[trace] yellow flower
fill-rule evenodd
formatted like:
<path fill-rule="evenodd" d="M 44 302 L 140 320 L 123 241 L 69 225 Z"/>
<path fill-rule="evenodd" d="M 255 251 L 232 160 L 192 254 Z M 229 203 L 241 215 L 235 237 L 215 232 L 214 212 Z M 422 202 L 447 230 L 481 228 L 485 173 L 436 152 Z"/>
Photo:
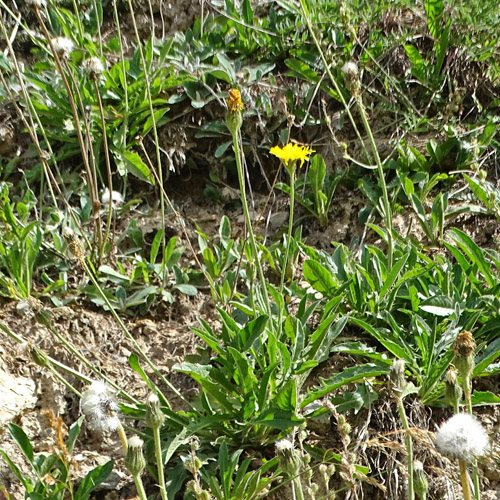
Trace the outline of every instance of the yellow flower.
<path fill-rule="evenodd" d="M 270 149 L 270 153 L 281 159 L 287 168 L 291 167 L 293 165 L 300 160 L 300 166 L 302 166 L 304 162 L 309 160 L 309 156 L 315 151 L 306 146 L 302 146 L 295 143 L 288 143 L 283 147 L 275 146 Z"/>
<path fill-rule="evenodd" d="M 228 108 L 231 113 L 234 113 L 242 111 L 244 106 L 241 98 L 241 94 L 239 90 L 237 89 L 232 88 L 229 92 L 229 98 L 227 101 Z"/>

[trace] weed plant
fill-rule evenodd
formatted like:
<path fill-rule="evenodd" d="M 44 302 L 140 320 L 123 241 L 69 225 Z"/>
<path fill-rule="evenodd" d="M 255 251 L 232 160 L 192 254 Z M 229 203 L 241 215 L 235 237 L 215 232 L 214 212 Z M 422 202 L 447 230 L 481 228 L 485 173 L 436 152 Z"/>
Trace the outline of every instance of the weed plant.
<path fill-rule="evenodd" d="M 77 484 L 70 472 L 74 447 L 82 424 L 117 435 L 140 499 L 155 495 L 165 500 L 256 500 L 277 497 L 314 500 L 377 495 L 389 472 L 370 468 L 373 443 L 400 429 L 406 455 L 398 498 L 425 498 L 432 477 L 428 453 L 432 429 L 415 428 L 410 410 L 414 402 L 425 406 L 437 421 L 443 408 L 472 419 L 480 406 L 500 403 L 498 393 L 473 388 L 482 377 L 498 377 L 500 256 L 495 245 L 475 240 L 463 225 L 453 225 L 461 217 L 500 217 L 497 188 L 489 170 L 497 151 L 498 66 L 494 15 L 481 20 L 482 3 L 426 1 L 423 10 L 404 2 L 278 2 L 266 4 L 214 0 L 190 29 L 163 39 L 139 37 L 133 2 L 109 4 L 114 34 L 104 35 L 105 10 L 99 1 L 83 5 L 30 0 L 19 12 L 0 0 L 5 51 L 0 54 L 1 96 L 33 143 L 20 158 L 0 158 L 0 294 L 18 303 L 82 364 L 81 374 L 27 342 L 30 357 L 80 398 L 83 416 L 66 433 L 60 417 L 52 415 L 48 422 L 57 434 L 57 448 L 51 455 L 37 454 L 24 431 L 13 423 L 8 429 L 34 473 L 26 478 L 9 455 L 1 454 L 24 488 L 26 497 L 86 500 L 111 472 L 113 462 L 95 468 Z M 181 127 L 191 140 L 208 144 L 208 156 L 235 177 L 244 221 L 239 232 L 228 215 L 221 216 L 217 237 L 191 225 L 192 214 L 182 212 L 168 180 L 174 171 L 173 146 L 163 144 L 163 132 Z M 155 365 L 127 327 L 124 317 L 160 311 L 162 303 L 174 304 L 180 294 L 191 297 L 209 291 L 215 317 L 202 317 L 192 329 L 200 343 L 173 368 L 195 380 L 199 393 L 190 398 Z M 52 320 L 49 307 L 70 304 L 86 299 L 110 312 L 132 348 L 129 363 L 150 393 L 147 401 L 137 400 L 137 391 L 120 387 L 95 365 Z M 319 249 L 306 239 L 310 224 L 326 232 L 336 221 L 342 190 L 358 190 L 366 198 L 357 215 L 366 232 L 351 242 L 333 242 L 330 250 Z M 269 187 L 285 193 L 288 214 L 281 232 L 265 234 L 253 198 L 258 164 Z M 448 429 L 437 441 L 437 449 L 458 459 L 465 498 L 481 498 L 481 456 L 488 453 L 486 433 L 470 453 L 450 453 Z M 382 407 L 388 393 L 397 405 L 393 429 L 374 429 L 375 439 L 367 439 L 358 418 Z M 182 176 L 190 168 L 210 179 L 212 198 L 219 201 L 223 176 L 186 154 L 186 165 L 176 165 Z M 161 223 L 149 235 L 140 221 L 159 210 Z M 24 337 L 2 322 L 1 332 L 22 344 Z M 133 45 L 126 43 L 122 16 L 133 26 Z M 30 61 L 19 49 L 19 39 L 30 40 Z M 399 233 L 396 218 L 402 214 L 410 223 Z M 144 490 L 143 477 L 147 474 L 158 489 Z M 183 233 L 169 236 L 170 221 Z M 460 74 L 460 64 L 469 69 L 470 79 Z M 175 407 L 169 397 L 172 392 L 181 403 Z"/>

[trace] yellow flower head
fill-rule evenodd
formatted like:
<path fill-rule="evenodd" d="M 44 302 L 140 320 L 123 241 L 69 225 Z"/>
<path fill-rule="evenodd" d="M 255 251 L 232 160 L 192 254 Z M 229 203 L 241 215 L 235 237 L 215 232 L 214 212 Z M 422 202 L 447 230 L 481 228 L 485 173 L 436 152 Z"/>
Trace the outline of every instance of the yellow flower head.
<path fill-rule="evenodd" d="M 229 98 L 227 101 L 228 108 L 231 113 L 234 113 L 242 111 L 244 106 L 241 98 L 241 94 L 239 90 L 234 88 L 232 88 L 229 92 Z"/>
<path fill-rule="evenodd" d="M 295 143 L 288 143 L 283 147 L 275 146 L 270 149 L 270 153 L 281 159 L 287 168 L 290 167 L 300 160 L 300 166 L 302 166 L 304 162 L 309 160 L 309 156 L 315 151 L 306 146 L 299 145 Z"/>

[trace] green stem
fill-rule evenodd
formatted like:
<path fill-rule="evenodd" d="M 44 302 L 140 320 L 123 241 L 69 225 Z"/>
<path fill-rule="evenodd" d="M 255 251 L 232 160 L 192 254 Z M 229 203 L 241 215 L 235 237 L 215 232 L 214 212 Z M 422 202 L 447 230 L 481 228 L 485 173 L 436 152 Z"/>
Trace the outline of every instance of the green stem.
<path fill-rule="evenodd" d="M 156 119 L 154 110 L 148 71 L 148 67 L 142 46 L 142 40 L 139 34 L 135 17 L 134 11 L 131 0 L 128 0 L 129 7 L 140 56 L 143 72 L 146 94 L 149 106 L 155 148 L 158 174 L 160 186 L 163 186 L 163 176 L 158 133 L 156 123 Z M 160 197 L 161 219 L 163 232 L 162 233 L 162 245 L 163 253 L 162 266 L 165 266 L 166 236 L 165 238 L 165 201 L 163 196 Z M 166 273 L 163 273 L 164 277 L 163 281 L 163 285 L 165 285 L 165 281 Z M 151 42 L 154 43 L 154 38 Z M 124 74 L 124 79 L 127 77 Z"/>
<path fill-rule="evenodd" d="M 105 246 L 109 237 L 111 226 L 111 222 L 113 210 L 113 192 L 112 175 L 110 159 L 110 154 L 108 146 L 106 125 L 102 100 L 100 94 L 98 83 L 98 77 L 94 74 L 92 78 L 97 99 L 99 111 L 100 113 L 104 152 L 106 167 L 108 185 L 109 195 L 108 209 L 105 233 L 99 249 L 98 263 L 102 261 L 103 254 Z"/>
<path fill-rule="evenodd" d="M 290 208 L 288 228 L 287 236 L 286 249 L 283 264 L 280 282 L 280 286 L 279 291 L 281 296 L 283 294 L 284 284 L 285 278 L 287 271 L 288 264 L 291 259 L 289 259 L 289 253 L 291 245 L 291 241 L 293 225 L 294 208 L 295 192 L 295 166 L 287 170 L 290 175 Z"/>
<path fill-rule="evenodd" d="M 59 369 L 62 370 L 78 379 L 83 381 L 88 384 L 91 384 L 94 380 L 56 360 L 49 356 L 47 356 L 48 361 L 53 365 Z M 22 337 L 11 330 L 4 324 L 0 322 L 0 329 L 9 337 L 21 344 L 27 344 L 27 341 Z M 103 376 L 104 379 L 119 391 L 118 395 L 123 398 L 134 404 L 139 404 L 140 402 L 121 389 L 115 384 Z M 75 392 L 79 396 L 79 392 L 71 386 L 69 388 Z"/>
<path fill-rule="evenodd" d="M 82 397 L 82 394 L 74 387 L 61 375 L 52 367 L 50 363 L 48 363 L 47 366 L 48 369 L 56 378 L 58 380 L 67 388 L 70 390 L 80 398 Z"/>
<path fill-rule="evenodd" d="M 137 492 L 140 500 L 147 500 L 146 492 L 145 491 L 142 480 L 139 474 L 133 476 L 134 481 L 136 486 Z"/>
<path fill-rule="evenodd" d="M 127 455 L 128 447 L 128 440 L 125 431 L 120 421 L 117 431 L 119 437 L 124 451 L 125 455 Z"/>
<path fill-rule="evenodd" d="M 104 380 L 117 391 L 121 391 L 120 387 L 116 384 L 97 368 L 96 368 L 94 363 L 92 363 L 85 358 L 76 347 L 74 344 L 69 341 L 61 334 L 56 330 L 54 326 L 50 325 L 45 325 L 49 330 L 63 345 L 69 352 L 79 360 L 86 366 L 98 377 Z"/>
<path fill-rule="evenodd" d="M 123 134 L 121 134 L 121 142 L 120 146 L 125 149 L 126 143 L 126 139 L 128 131 L 129 104 L 128 93 L 127 74 L 125 54 L 123 48 L 119 18 L 117 7 L 117 0 L 112 0 L 115 23 L 117 31 L 117 39 L 119 40 L 120 56 L 121 65 L 122 69 L 124 98 Z"/>
<path fill-rule="evenodd" d="M 81 263 L 87 275 L 108 307 L 112 315 L 133 346 L 135 350 L 139 353 L 142 358 L 157 376 L 190 408 L 194 410 L 194 408 L 190 402 L 184 398 L 184 397 L 166 378 L 156 367 L 139 345 L 133 337 L 126 326 L 105 294 L 99 284 L 85 260 L 82 260 Z M 169 409 L 172 409 L 168 401 L 161 391 L 158 390 L 158 394 L 162 396 L 162 398 Z"/>
<path fill-rule="evenodd" d="M 295 477 L 292 481 L 293 492 L 294 496 L 294 500 L 304 500 L 304 495 L 302 489 L 302 484 L 300 480 L 300 477 Z"/>
<path fill-rule="evenodd" d="M 356 99 L 362 121 L 369 139 L 373 154 L 376 162 L 380 185 L 382 189 L 383 197 L 383 215 L 387 232 L 388 256 L 389 269 L 387 271 L 389 272 L 392 267 L 393 257 L 393 246 L 392 217 L 392 213 L 382 164 L 374 138 L 370 125 L 367 118 L 361 95 L 360 93 Z"/>
<path fill-rule="evenodd" d="M 403 427 L 405 431 L 405 438 L 407 453 L 407 461 L 408 483 L 408 500 L 414 500 L 415 498 L 414 486 L 413 469 L 413 445 L 411 436 L 409 433 L 409 426 L 408 421 L 404 407 L 403 400 L 398 397 L 398 410 L 402 423 Z"/>
<path fill-rule="evenodd" d="M 473 414 L 472 407 L 472 398 L 471 400 L 472 392 L 472 385 L 471 380 L 469 375 L 462 378 L 465 401 L 467 412 L 472 415 Z M 474 489 L 474 500 L 480 500 L 480 484 L 477 463 L 476 459 L 471 465 L 472 467 L 472 474 Z"/>
<path fill-rule="evenodd" d="M 315 44 L 326 71 L 332 83 L 340 101 L 342 104 L 349 118 L 354 130 L 367 157 L 369 157 L 369 155 L 356 124 L 348 104 L 345 100 L 342 91 L 339 86 L 330 69 L 330 66 L 326 60 L 324 53 L 314 31 L 310 17 L 304 4 L 306 0 L 300 0 L 300 4 L 304 18 L 306 22 L 308 29 Z"/>
<path fill-rule="evenodd" d="M 233 146 L 235 155 L 242 202 L 251 248 L 256 263 L 257 269 L 263 290 L 263 295 L 265 302 L 266 312 L 270 320 L 271 318 L 271 307 L 267 291 L 266 281 L 261 264 L 250 217 L 246 195 L 245 182 L 241 154 L 241 152 L 237 130 L 231 131 L 233 140 Z"/>
<path fill-rule="evenodd" d="M 154 427 L 153 432 L 155 448 L 155 452 L 157 465 L 158 475 L 158 481 L 162 500 L 167 500 L 164 473 L 162 458 L 162 451 L 160 435 L 160 427 Z"/>

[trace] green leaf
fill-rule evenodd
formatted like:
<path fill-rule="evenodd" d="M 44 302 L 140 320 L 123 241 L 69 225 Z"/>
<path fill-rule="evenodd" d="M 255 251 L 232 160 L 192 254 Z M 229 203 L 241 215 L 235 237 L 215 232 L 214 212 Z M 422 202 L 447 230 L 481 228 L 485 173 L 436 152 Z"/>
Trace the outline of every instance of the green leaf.
<path fill-rule="evenodd" d="M 123 150 L 112 149 L 113 154 L 117 165 L 118 170 L 123 177 L 128 171 L 140 179 L 148 182 L 154 185 L 155 183 L 153 175 L 137 153 Z"/>
<path fill-rule="evenodd" d="M 335 317 L 330 317 L 322 322 L 310 338 L 309 348 L 306 355 L 306 359 L 315 360 L 322 363 L 324 361 L 329 357 L 331 345 L 343 330 L 349 317 L 348 315 L 343 315 L 332 327 L 331 324 Z"/>
<path fill-rule="evenodd" d="M 491 274 L 490 267 L 484 258 L 483 252 L 473 240 L 468 235 L 456 228 L 452 228 L 448 232 L 451 238 L 457 243 L 460 248 L 478 268 L 484 276 L 489 286 L 492 287 L 496 284 L 496 281 Z"/>
<path fill-rule="evenodd" d="M 417 68 L 421 68 L 423 65 L 423 59 L 419 51 L 412 45 L 405 45 L 404 47 L 408 57 L 413 66 Z"/>
<path fill-rule="evenodd" d="M 377 340 L 397 358 L 405 359 L 409 363 L 413 363 L 413 353 L 406 345 L 403 338 L 392 336 L 393 338 L 389 338 L 390 334 L 382 329 L 377 329 L 368 323 L 358 318 L 350 318 L 350 321 L 363 329 Z"/>
<path fill-rule="evenodd" d="M 77 438 L 78 438 L 85 415 L 82 415 L 79 419 L 70 426 L 68 434 L 68 438 L 66 442 L 66 446 L 69 453 L 72 453 Z"/>
<path fill-rule="evenodd" d="M 90 497 L 90 493 L 94 490 L 107 479 L 113 469 L 114 461 L 110 460 L 101 466 L 96 467 L 88 473 L 82 481 L 75 495 L 75 500 L 86 500 Z"/>
<path fill-rule="evenodd" d="M 488 391 L 484 392 L 474 391 L 471 397 L 471 402 L 473 406 L 477 406 L 496 405 L 500 404 L 500 397 L 493 393 Z"/>
<path fill-rule="evenodd" d="M 276 403 L 280 409 L 294 413 L 297 408 L 297 393 L 296 378 L 291 378 L 280 391 L 276 399 Z"/>
<path fill-rule="evenodd" d="M 316 261 L 312 260 L 306 260 L 303 266 L 304 279 L 316 290 L 330 299 L 337 288 L 336 283 L 332 277 L 331 272 L 326 269 L 323 265 Z"/>
<path fill-rule="evenodd" d="M 29 439 L 21 427 L 13 423 L 9 423 L 8 426 L 9 431 L 13 439 L 17 444 L 30 464 L 34 467 L 34 455 L 33 448 Z"/>
<path fill-rule="evenodd" d="M 143 380 L 150 389 L 151 391 L 156 393 L 156 388 L 153 382 L 149 378 L 140 365 L 138 356 L 134 353 L 132 353 L 129 358 L 129 364 L 132 369 L 137 373 L 138 373 Z"/>
<path fill-rule="evenodd" d="M 0 51 L 0 68 L 1 68 L 10 73 L 11 71 L 12 73 L 12 68 L 8 59 L 4 53 Z"/>
<path fill-rule="evenodd" d="M 153 266 L 155 264 L 159 249 L 163 239 L 163 235 L 164 233 L 163 229 L 159 229 L 156 234 L 151 245 L 150 256 L 150 262 Z"/>
<path fill-rule="evenodd" d="M 242 15 L 243 19 L 246 24 L 251 25 L 253 24 L 253 11 L 251 5 L 250 0 L 244 0 L 242 6 Z"/>
<path fill-rule="evenodd" d="M 385 280 L 383 285 L 380 291 L 380 301 L 382 301 L 389 290 L 396 280 L 402 268 L 405 264 L 410 254 L 408 253 L 402 257 L 394 264 L 389 274 Z"/>
<path fill-rule="evenodd" d="M 444 11 L 444 4 L 443 0 L 425 0 L 425 9 L 427 17 L 427 22 L 429 30 L 432 36 L 436 39 L 440 39 L 442 18 Z"/>
<path fill-rule="evenodd" d="M 196 287 L 192 285 L 186 284 L 177 284 L 172 287 L 172 288 L 177 290 L 184 294 L 189 296 L 193 296 L 197 295 L 198 292 Z"/>
<path fill-rule="evenodd" d="M 300 406 L 303 408 L 312 402 L 322 397 L 336 389 L 345 385 L 369 378 L 388 374 L 390 370 L 389 365 L 371 364 L 364 364 L 348 368 L 326 380 L 322 379 L 322 385 L 314 388 L 305 397 Z"/>
<path fill-rule="evenodd" d="M 9 467 L 18 479 L 25 489 L 28 494 L 33 491 L 33 485 L 30 479 L 23 474 L 15 464 L 9 457 L 4 450 L 0 449 L 0 454 L 3 456 Z"/>
<path fill-rule="evenodd" d="M 419 309 L 434 315 L 439 316 L 446 317 L 451 315 L 455 313 L 455 309 L 456 303 L 450 296 L 438 295 L 425 300 L 420 303 Z"/>
<path fill-rule="evenodd" d="M 298 418 L 297 416 L 290 412 L 275 408 L 269 408 L 263 412 L 251 422 L 254 425 L 260 424 L 268 427 L 285 431 L 304 422 L 304 418 Z"/>
<path fill-rule="evenodd" d="M 491 342 L 488 346 L 476 359 L 475 365 L 473 373 L 473 377 L 479 376 L 486 370 L 488 366 L 496 360 L 500 355 L 500 337 Z"/>
<path fill-rule="evenodd" d="M 370 385 L 366 384 L 362 384 L 353 392 L 345 392 L 342 397 L 335 397 L 330 399 L 335 406 L 338 412 L 342 413 L 352 409 L 356 415 L 361 408 L 369 408 L 374 402 L 378 400 L 378 392 L 371 390 Z"/>

